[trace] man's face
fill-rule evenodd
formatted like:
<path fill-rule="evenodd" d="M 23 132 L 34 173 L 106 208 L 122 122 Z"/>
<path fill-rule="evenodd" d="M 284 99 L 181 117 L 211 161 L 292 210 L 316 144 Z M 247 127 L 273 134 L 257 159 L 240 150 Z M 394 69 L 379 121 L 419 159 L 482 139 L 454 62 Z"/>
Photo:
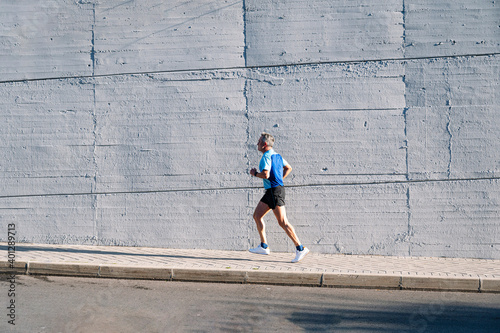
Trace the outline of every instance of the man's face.
<path fill-rule="evenodd" d="M 257 145 L 258 151 L 263 152 L 265 147 L 266 147 L 267 144 L 264 141 L 263 143 L 262 137 L 260 137 L 258 142 Z"/>

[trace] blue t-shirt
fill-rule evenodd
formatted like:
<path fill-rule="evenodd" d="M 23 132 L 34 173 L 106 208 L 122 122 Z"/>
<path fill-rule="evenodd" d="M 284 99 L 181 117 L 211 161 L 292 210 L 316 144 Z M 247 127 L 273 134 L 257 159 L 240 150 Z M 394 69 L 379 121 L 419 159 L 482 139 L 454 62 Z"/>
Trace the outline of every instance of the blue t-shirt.
<path fill-rule="evenodd" d="M 270 171 L 270 175 L 269 179 L 263 179 L 264 186 L 265 190 L 279 186 L 283 186 L 283 167 L 288 165 L 287 161 L 284 159 L 272 149 L 264 153 L 260 161 L 259 165 L 260 173 L 264 170 Z"/>

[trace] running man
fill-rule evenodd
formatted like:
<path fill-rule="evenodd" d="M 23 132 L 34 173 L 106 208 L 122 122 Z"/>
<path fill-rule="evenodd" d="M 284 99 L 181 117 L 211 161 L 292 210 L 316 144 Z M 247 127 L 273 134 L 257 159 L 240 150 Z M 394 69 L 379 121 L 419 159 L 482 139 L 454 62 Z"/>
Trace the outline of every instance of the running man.
<path fill-rule="evenodd" d="M 253 215 L 261 240 L 261 244 L 255 248 L 248 250 L 252 253 L 257 254 L 269 255 L 270 251 L 267 242 L 263 217 L 272 209 L 279 224 L 290 238 L 296 247 L 296 256 L 292 261 L 293 263 L 301 261 L 309 252 L 309 249 L 303 246 L 300 242 L 292 225 L 290 224 L 286 215 L 285 204 L 285 190 L 283 180 L 292 172 L 292 167 L 278 154 L 273 149 L 275 139 L 272 135 L 263 132 L 257 144 L 258 149 L 263 155 L 259 164 L 259 173 L 256 168 L 250 170 L 250 175 L 263 179 L 264 185 L 266 192 L 257 206 Z"/>

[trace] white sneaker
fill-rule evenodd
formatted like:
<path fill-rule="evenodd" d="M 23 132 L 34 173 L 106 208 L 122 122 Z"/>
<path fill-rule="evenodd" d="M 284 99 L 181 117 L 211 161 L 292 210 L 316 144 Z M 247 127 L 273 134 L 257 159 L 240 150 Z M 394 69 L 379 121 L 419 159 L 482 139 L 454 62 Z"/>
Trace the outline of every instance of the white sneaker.
<path fill-rule="evenodd" d="M 249 252 L 256 254 L 268 255 L 270 254 L 270 250 L 269 247 L 265 249 L 260 245 L 254 248 L 249 249 Z"/>
<path fill-rule="evenodd" d="M 301 260 L 309 253 L 309 249 L 305 247 L 304 248 L 302 251 L 296 250 L 296 256 L 292 261 L 292 263 L 295 263 L 300 261 Z"/>

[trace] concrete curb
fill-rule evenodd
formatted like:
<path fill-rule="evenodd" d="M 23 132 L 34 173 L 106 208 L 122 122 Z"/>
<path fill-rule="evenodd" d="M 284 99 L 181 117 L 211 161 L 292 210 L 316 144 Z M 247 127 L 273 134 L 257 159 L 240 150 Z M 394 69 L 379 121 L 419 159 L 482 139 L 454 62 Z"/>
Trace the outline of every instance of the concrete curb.
<path fill-rule="evenodd" d="M 249 270 L 178 268 L 101 265 L 89 264 L 26 262 L 15 262 L 14 268 L 10 268 L 9 262 L 0 261 L 0 274 L 30 275 L 63 276 L 105 278 L 203 282 L 280 285 L 295 286 L 306 286 L 340 288 L 356 288 L 379 289 L 436 291 L 500 293 L 500 279 L 479 277 L 461 276 L 448 276 L 444 277 L 426 276 L 405 276 L 401 275 L 325 273 L 270 271 Z"/>
<path fill-rule="evenodd" d="M 410 276 L 408 277 L 402 277 L 402 281 L 401 285 L 402 289 L 411 290 L 425 290 L 448 291 L 475 292 L 483 292 L 480 288 L 480 277 L 456 277 L 458 276 L 446 277 Z"/>

